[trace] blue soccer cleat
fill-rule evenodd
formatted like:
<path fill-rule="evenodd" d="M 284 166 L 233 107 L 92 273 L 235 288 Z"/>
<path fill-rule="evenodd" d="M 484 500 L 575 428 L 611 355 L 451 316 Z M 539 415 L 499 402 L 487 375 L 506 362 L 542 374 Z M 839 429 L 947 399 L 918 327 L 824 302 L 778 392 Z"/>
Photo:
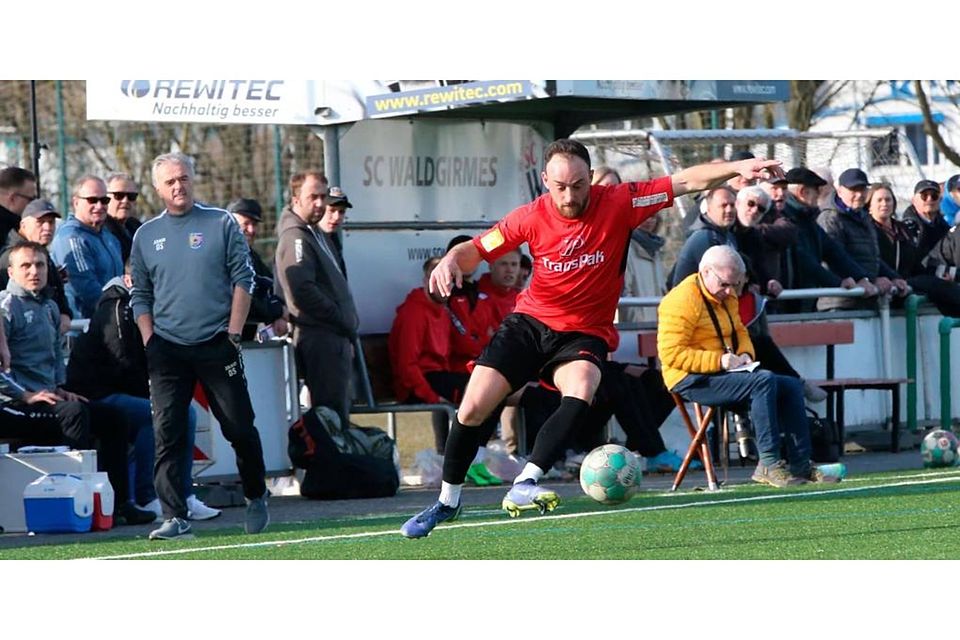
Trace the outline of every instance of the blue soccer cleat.
<path fill-rule="evenodd" d="M 443 522 L 454 521 L 461 514 L 461 505 L 459 504 L 455 507 L 450 507 L 438 501 L 404 523 L 400 531 L 403 536 L 414 539 L 428 536 L 437 525 Z"/>
<path fill-rule="evenodd" d="M 502 508 L 511 517 L 517 517 L 525 510 L 537 509 L 542 514 L 548 511 L 552 511 L 558 506 L 560 501 L 559 497 L 554 491 L 541 487 L 533 479 L 528 479 L 521 482 L 514 484 L 502 501 Z"/>

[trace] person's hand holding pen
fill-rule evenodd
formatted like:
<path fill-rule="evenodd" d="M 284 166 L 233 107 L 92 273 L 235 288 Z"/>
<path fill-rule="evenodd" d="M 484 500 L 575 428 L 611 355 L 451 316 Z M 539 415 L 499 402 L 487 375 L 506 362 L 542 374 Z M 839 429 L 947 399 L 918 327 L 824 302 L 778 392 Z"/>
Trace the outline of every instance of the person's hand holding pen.
<path fill-rule="evenodd" d="M 724 370 L 729 370 L 748 364 L 753 361 L 749 353 L 736 354 L 729 348 L 727 348 L 721 358 L 721 365 Z"/>

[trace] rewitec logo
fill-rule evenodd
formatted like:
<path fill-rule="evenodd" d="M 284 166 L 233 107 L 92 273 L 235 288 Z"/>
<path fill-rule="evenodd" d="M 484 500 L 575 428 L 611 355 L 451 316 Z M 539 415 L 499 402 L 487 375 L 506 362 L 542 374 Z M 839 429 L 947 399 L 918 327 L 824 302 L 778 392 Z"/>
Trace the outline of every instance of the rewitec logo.
<path fill-rule="evenodd" d="M 147 96 L 150 90 L 150 82 L 146 80 L 123 80 L 121 83 L 121 92 L 128 97 L 139 98 Z"/>

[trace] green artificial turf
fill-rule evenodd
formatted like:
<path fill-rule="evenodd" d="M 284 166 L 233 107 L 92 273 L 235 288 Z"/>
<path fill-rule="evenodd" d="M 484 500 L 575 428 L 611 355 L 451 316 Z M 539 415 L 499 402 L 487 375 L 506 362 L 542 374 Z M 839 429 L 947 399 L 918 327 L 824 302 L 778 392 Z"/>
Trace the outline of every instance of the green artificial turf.
<path fill-rule="evenodd" d="M 272 526 L 266 534 L 254 538 L 231 531 L 204 531 L 193 541 L 159 543 L 138 539 L 10 548 L 0 551 L 0 559 L 60 559 L 102 557 L 196 549 L 157 557 L 180 559 L 758 559 L 957 559 L 960 553 L 952 542 L 960 539 L 960 470 L 936 472 L 903 472 L 861 476 L 837 485 L 799 487 L 781 490 L 751 484 L 731 487 L 716 493 L 694 492 L 661 495 L 643 491 L 621 506 L 606 508 L 585 497 L 565 501 L 557 511 L 543 517 L 528 514 L 511 521 L 495 506 L 466 509 L 458 522 L 439 527 L 427 540 L 405 540 L 397 532 L 403 518 L 381 517 Z"/>

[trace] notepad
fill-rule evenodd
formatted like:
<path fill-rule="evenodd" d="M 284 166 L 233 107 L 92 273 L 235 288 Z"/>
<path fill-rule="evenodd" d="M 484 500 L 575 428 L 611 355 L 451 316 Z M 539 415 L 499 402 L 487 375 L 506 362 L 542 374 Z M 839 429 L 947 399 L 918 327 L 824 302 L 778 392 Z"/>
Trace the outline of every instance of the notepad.
<path fill-rule="evenodd" d="M 752 372 L 757 369 L 760 365 L 760 361 L 753 361 L 748 364 L 742 365 L 738 367 L 728 370 L 728 372 Z"/>

